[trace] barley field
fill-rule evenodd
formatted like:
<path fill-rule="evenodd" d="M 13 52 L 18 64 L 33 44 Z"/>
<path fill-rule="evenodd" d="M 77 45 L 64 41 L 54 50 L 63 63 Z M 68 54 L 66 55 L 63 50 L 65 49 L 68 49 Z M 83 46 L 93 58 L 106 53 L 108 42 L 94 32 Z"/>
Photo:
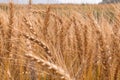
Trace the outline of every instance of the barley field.
<path fill-rule="evenodd" d="M 120 80 L 120 4 L 110 4 L 88 5 L 74 5 L 70 4 L 66 5 L 60 4 L 62 5 L 36 5 L 32 4 L 26 5 L 20 5 L 12 3 L 7 4 L 0 4 L 0 80 Z"/>

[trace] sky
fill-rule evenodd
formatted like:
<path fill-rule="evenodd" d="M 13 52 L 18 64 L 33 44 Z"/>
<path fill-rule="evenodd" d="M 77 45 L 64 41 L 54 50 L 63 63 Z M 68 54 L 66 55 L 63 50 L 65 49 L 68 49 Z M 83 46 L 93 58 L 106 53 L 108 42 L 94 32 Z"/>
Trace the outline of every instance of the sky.
<path fill-rule="evenodd" d="M 101 2 L 103 0 L 32 0 L 32 2 L 36 4 L 43 3 L 43 4 L 50 3 L 76 3 L 74 4 L 78 3 L 76 4 L 82 3 L 86 3 L 95 4 Z M 27 4 L 28 2 L 28 0 L 13 0 L 14 2 L 19 3 L 23 3 Z M 9 0 L 0 0 L 0 3 L 5 3 L 9 2 Z"/>

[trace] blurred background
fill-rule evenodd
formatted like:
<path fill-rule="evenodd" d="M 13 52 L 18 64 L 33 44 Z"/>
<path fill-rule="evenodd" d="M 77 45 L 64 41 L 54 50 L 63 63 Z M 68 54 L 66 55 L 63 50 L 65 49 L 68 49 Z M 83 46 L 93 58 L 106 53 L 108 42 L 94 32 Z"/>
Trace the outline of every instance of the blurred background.
<path fill-rule="evenodd" d="M 55 3 L 59 4 L 63 3 L 61 4 L 66 3 L 67 5 L 67 3 L 71 4 L 75 3 L 73 4 L 87 4 L 85 3 L 93 4 L 97 4 L 103 1 L 101 0 L 32 0 L 33 3 L 38 4 L 57 4 Z M 16 3 L 23 4 L 27 4 L 28 2 L 28 0 L 12 0 Z M 11 0 L 0 0 L 0 3 L 7 3 Z M 108 1 L 109 0 L 107 0 L 107 1 Z"/>

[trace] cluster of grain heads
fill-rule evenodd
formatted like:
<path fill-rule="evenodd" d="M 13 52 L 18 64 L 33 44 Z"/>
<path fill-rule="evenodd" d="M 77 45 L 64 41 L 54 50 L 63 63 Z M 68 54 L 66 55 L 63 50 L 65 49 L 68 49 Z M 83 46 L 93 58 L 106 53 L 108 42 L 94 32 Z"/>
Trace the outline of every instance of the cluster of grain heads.
<path fill-rule="evenodd" d="M 14 5 L 13 3 L 9 3 L 9 13 L 2 11 L 1 10 L 0 17 L 0 72 L 0 76 L 2 75 L 4 80 L 32 80 L 30 79 L 37 80 L 47 79 L 54 80 L 63 80 L 61 79 L 70 80 L 119 80 L 120 78 L 120 41 L 120 27 L 119 29 L 120 22 L 119 18 L 120 18 L 118 9 L 112 9 L 116 11 L 115 15 L 114 13 L 114 18 L 111 23 L 109 18 L 113 18 L 104 14 L 109 12 L 109 15 L 113 15 L 110 11 L 107 10 L 98 12 L 99 21 L 94 15 L 94 11 L 98 8 L 94 6 L 81 6 L 81 8 L 70 5 L 69 6 L 71 9 L 69 15 L 67 13 L 66 6 L 62 5 L 58 6 L 54 5 L 55 6 L 45 6 L 41 5 L 37 6 L 31 5 L 31 0 L 29 0 L 30 10 L 28 7 L 26 8 L 22 5 L 24 8 L 21 9 L 18 5 Z M 99 10 L 102 8 L 100 4 Z M 106 6 L 102 6 L 103 9 Z M 16 9 L 20 8 L 19 11 Z M 112 6 L 113 8 L 117 6 Z M 84 8 L 85 10 L 80 9 Z"/>

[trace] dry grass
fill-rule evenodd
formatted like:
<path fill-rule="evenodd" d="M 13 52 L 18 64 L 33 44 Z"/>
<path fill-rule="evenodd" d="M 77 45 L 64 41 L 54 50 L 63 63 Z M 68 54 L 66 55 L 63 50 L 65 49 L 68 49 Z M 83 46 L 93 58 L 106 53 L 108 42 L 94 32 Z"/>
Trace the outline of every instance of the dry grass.
<path fill-rule="evenodd" d="M 9 3 L 9 7 L 4 4 L 0 6 L 0 63 L 0 80 L 120 80 L 120 26 L 119 28 L 120 22 L 120 13 L 119 8 L 120 4 L 100 5 L 32 5 L 30 0 L 29 5 L 14 5 L 13 3 Z"/>

